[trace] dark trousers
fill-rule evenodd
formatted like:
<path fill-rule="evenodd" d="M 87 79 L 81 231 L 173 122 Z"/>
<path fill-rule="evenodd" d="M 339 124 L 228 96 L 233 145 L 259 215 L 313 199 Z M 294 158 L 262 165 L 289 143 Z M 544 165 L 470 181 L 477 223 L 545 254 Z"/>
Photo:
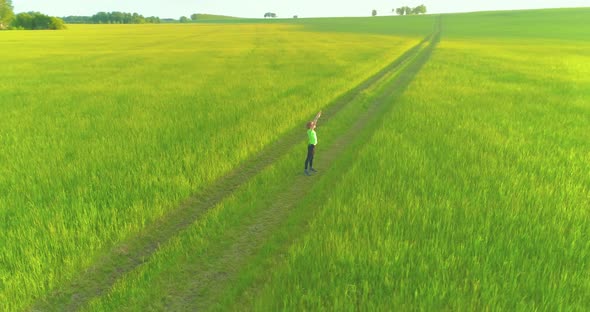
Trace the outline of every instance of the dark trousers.
<path fill-rule="evenodd" d="M 311 144 L 309 144 L 308 147 L 307 157 L 305 163 L 305 169 L 307 170 L 309 164 L 309 168 L 313 168 L 313 160 L 315 152 L 315 145 Z"/>

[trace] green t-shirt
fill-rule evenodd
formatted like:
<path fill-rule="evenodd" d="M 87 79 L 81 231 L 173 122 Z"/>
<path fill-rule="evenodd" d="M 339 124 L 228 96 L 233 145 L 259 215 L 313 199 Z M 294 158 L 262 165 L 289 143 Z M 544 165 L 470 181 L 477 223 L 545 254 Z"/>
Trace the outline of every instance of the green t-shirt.
<path fill-rule="evenodd" d="M 318 140 L 317 139 L 317 135 L 315 131 L 316 130 L 308 129 L 307 133 L 308 135 L 309 140 L 309 144 L 311 144 L 316 145 Z"/>

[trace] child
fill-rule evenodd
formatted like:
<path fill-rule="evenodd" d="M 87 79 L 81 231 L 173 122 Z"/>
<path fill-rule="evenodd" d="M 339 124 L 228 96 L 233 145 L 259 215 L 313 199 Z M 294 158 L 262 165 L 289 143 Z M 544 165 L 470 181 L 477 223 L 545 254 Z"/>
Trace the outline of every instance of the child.
<path fill-rule="evenodd" d="M 315 152 L 315 147 L 317 144 L 317 135 L 315 129 L 317 122 L 321 115 L 321 110 L 316 116 L 314 120 L 307 123 L 308 145 L 307 157 L 305 163 L 305 169 L 304 173 L 308 176 L 312 174 L 310 172 L 317 172 L 313 167 L 313 159 Z M 309 167 L 309 171 L 308 170 Z"/>

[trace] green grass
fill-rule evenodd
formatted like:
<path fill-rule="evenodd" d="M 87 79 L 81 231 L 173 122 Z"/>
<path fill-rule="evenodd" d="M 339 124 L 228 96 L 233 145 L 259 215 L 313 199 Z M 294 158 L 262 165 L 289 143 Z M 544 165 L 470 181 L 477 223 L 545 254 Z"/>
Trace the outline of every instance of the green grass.
<path fill-rule="evenodd" d="M 128 26 L 114 25 L 71 26 L 63 32 L 1 32 L 0 37 L 6 48 L 0 51 L 5 82 L 0 86 L 0 112 L 6 119 L 0 126 L 0 203 L 3 228 L 0 234 L 0 281 L 0 310 L 18 310 L 75 277 L 101 254 L 119 242 L 135 234 L 184 200 L 245 161 L 295 125 L 301 125 L 319 109 L 390 62 L 393 51 L 416 42 L 421 38 L 302 32 L 298 26 L 249 24 L 243 25 L 151 25 Z"/>
<path fill-rule="evenodd" d="M 543 39 L 548 40 L 552 39 L 576 41 L 587 41 L 590 27 L 586 21 L 590 12 L 590 7 L 584 8 L 571 8 L 536 10 L 508 11 L 496 11 L 458 14 L 447 14 L 443 16 L 445 32 L 455 37 L 482 40 L 488 38 L 499 38 L 520 40 Z"/>
<path fill-rule="evenodd" d="M 84 309 L 94 311 L 167 309 L 193 307 L 227 310 L 583 310 L 590 306 L 590 212 L 590 135 L 587 128 L 590 117 L 590 41 L 587 37 L 590 8 L 443 15 L 443 40 L 401 98 L 390 98 L 381 120 L 336 159 L 307 194 L 293 199 L 293 213 L 281 212 L 272 223 L 258 220 L 271 214 L 272 202 L 296 183 L 291 172 L 300 171 L 302 152 L 295 146 L 172 239 L 142 265 L 120 278 L 106 294 L 100 294 Z M 234 20 L 221 24 L 119 26 L 115 25 L 73 26 L 62 32 L 0 32 L 0 40 L 10 48 L 0 50 L 5 80 L 0 85 L 0 142 L 0 264 L 0 310 L 19 310 L 71 281 L 103 253 L 134 235 L 262 150 L 336 98 L 377 71 L 433 30 L 434 16 L 277 20 L 272 21 Z M 379 87 L 369 89 L 321 129 L 320 142 L 328 147 L 383 90 Z M 261 231 L 252 248 L 231 258 L 233 248 L 248 231 Z M 191 287 L 204 287 L 203 298 L 191 297 Z M 227 272 L 231 279 L 207 276 L 211 272 Z"/>
<path fill-rule="evenodd" d="M 435 15 L 426 15 L 424 16 L 389 16 L 365 18 L 361 17 L 316 18 L 301 18 L 295 19 L 289 18 L 267 19 L 256 19 L 246 18 L 223 20 L 213 20 L 204 22 L 230 24 L 249 24 L 253 23 L 270 24 L 293 25 L 301 26 L 306 30 L 312 32 L 349 33 L 390 35 L 401 36 L 423 36 L 433 31 Z"/>
<path fill-rule="evenodd" d="M 589 161 L 590 137 L 587 127 L 589 118 L 590 57 L 582 51 L 590 49 L 590 41 L 576 41 L 576 32 L 570 38 L 566 21 L 560 44 L 536 38 L 517 45 L 511 39 L 490 41 L 486 28 L 478 41 L 476 29 L 469 29 L 470 39 L 463 39 L 464 29 L 453 31 L 454 17 L 445 15 L 443 40 L 430 61 L 389 116 L 382 126 L 358 153 L 355 164 L 326 195 L 307 233 L 289 249 L 288 257 L 268 269 L 270 277 L 261 291 L 250 295 L 250 303 L 258 310 L 390 310 L 585 310 L 590 304 L 590 244 L 585 238 L 590 235 Z M 471 23 L 480 22 L 480 14 L 474 14 Z M 461 15 L 461 24 L 469 19 L 469 15 Z M 520 13 L 512 13 L 512 19 L 517 21 Z M 523 28 L 521 37 L 532 31 Z"/>
<path fill-rule="evenodd" d="M 435 16 L 431 15 L 425 16 L 382 17 L 360 18 L 324 18 L 302 19 L 293 20 L 292 23 L 297 24 L 301 24 L 311 31 L 334 32 L 339 33 L 341 32 L 354 33 L 380 34 L 402 36 L 423 36 L 433 31 Z"/>
<path fill-rule="evenodd" d="M 258 278 L 254 274 L 237 281 L 234 275 L 236 266 L 250 267 L 261 266 L 264 259 L 285 244 L 299 227 L 297 223 L 288 220 L 305 218 L 315 211 L 309 207 L 310 199 L 291 201 L 288 197 L 305 195 L 305 184 L 312 188 L 313 179 L 324 181 L 313 188 L 321 189 L 331 184 L 330 179 L 322 176 L 307 178 L 301 176 L 302 151 L 306 150 L 303 143 L 292 148 L 283 156 L 209 211 L 204 217 L 199 219 L 189 228 L 178 235 L 175 239 L 155 253 L 148 262 L 120 279 L 106 295 L 95 298 L 85 310 L 94 311 L 128 310 L 139 311 L 150 309 L 179 310 L 199 310 L 205 307 L 217 305 L 221 299 L 232 302 Z M 395 73 L 387 75 L 378 83 L 363 92 L 336 115 L 330 117 L 329 123 L 320 125 L 321 143 L 319 157 L 325 157 L 326 150 L 330 150 L 335 141 L 373 102 L 382 89 L 389 86 Z M 226 253 L 228 249 L 236 248 L 233 244 L 251 230 L 266 231 L 266 235 L 253 235 L 252 241 L 245 242 L 234 252 Z M 217 276 L 226 282 L 220 284 L 215 281 L 202 281 L 205 276 Z M 302 189 L 292 190 L 292 185 L 303 180 Z M 262 253 L 262 257 L 256 259 L 246 249 Z M 261 221 L 269 218 L 278 218 L 270 223 Z M 332 172 L 329 177 L 338 177 L 339 172 Z M 327 170 L 323 166 L 320 158 L 319 170 Z M 267 244 L 264 249 L 260 250 L 261 243 Z M 219 267 L 225 263 L 229 268 Z M 293 203 L 293 208 L 284 207 Z M 219 305 L 224 311 L 228 308 Z M 401 49 L 395 53 L 401 55 Z"/>

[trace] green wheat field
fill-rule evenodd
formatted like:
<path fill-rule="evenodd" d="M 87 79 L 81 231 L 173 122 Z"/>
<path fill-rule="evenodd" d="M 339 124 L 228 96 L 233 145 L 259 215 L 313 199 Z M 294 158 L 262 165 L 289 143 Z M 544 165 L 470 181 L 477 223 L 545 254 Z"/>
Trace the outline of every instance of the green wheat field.
<path fill-rule="evenodd" d="M 260 20 L 235 19 L 191 24 L 133 25 L 70 25 L 63 31 L 0 31 L 0 229 L 0 311 L 237 311 L 388 311 L 392 310 L 511 311 L 586 311 L 590 306 L 590 8 L 391 17 Z M 325 111 L 318 124 L 317 173 L 310 177 L 303 175 L 306 146 L 305 124 L 320 110 Z"/>

